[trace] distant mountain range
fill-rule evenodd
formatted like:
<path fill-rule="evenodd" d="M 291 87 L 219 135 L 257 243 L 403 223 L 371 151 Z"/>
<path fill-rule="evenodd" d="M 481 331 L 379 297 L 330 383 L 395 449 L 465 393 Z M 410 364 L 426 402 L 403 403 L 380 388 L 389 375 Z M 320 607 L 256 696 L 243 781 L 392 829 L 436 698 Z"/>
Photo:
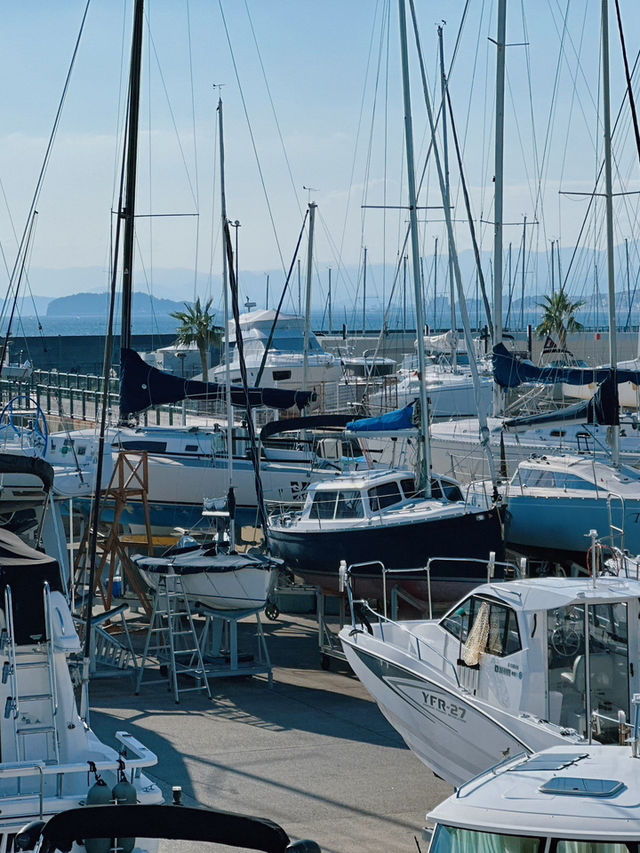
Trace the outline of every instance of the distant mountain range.
<path fill-rule="evenodd" d="M 72 295 L 51 299 L 46 308 L 46 317 L 104 316 L 109 308 L 109 293 L 78 293 Z M 176 311 L 184 310 L 184 303 L 166 299 L 157 298 L 142 292 L 135 292 L 133 296 L 132 312 L 136 317 L 147 316 L 165 317 Z M 120 294 L 117 298 L 116 312 L 120 312 Z"/>

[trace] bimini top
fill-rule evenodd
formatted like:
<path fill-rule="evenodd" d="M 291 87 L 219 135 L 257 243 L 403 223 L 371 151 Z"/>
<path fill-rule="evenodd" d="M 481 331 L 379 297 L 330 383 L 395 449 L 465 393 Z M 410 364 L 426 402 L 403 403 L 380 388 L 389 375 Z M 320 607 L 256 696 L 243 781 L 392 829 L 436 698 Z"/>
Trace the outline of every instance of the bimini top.
<path fill-rule="evenodd" d="M 598 841 L 640 841 L 640 759 L 633 758 L 630 747 L 586 745 L 574 749 L 558 746 L 527 757 L 522 755 L 489 770 L 461 786 L 458 791 L 428 814 L 428 819 L 442 825 L 479 831 L 570 840 L 580 839 Z"/>
<path fill-rule="evenodd" d="M 473 595 L 486 595 L 492 598 L 502 600 L 513 609 L 532 612 L 584 604 L 610 603 L 640 598 L 640 581 L 622 577 L 603 575 L 594 580 L 589 577 L 576 578 L 552 577 L 541 577 L 485 584 L 473 589 Z"/>

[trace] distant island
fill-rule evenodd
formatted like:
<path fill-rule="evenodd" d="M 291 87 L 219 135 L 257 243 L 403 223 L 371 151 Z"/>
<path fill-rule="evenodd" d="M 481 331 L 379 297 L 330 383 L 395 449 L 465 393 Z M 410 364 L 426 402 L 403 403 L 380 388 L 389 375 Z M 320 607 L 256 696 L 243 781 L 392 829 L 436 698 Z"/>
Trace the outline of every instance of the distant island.
<path fill-rule="evenodd" d="M 109 293 L 90 293 L 86 292 L 57 298 L 50 301 L 46 310 L 46 317 L 53 317 L 104 316 L 109 310 Z M 151 316 L 160 317 L 168 317 L 172 312 L 184 310 L 184 302 L 154 297 L 142 292 L 135 292 L 133 296 L 132 311 L 134 317 Z M 118 294 L 116 312 L 120 312 L 120 294 Z"/>

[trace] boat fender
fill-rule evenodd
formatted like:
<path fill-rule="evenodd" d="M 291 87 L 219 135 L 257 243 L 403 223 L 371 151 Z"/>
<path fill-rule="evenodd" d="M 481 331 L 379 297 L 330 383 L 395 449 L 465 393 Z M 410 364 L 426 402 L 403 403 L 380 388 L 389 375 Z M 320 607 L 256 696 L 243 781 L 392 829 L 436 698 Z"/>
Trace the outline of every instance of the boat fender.
<path fill-rule="evenodd" d="M 124 761 L 120 760 L 120 764 L 118 774 L 119 780 L 112 790 L 112 798 L 115 804 L 137 804 L 137 792 L 135 786 L 126 778 Z M 131 853 L 135 845 L 135 838 L 118 838 L 116 844 L 118 849 L 121 849 L 125 853 Z"/>
<path fill-rule="evenodd" d="M 105 781 L 95 771 L 95 764 L 94 766 L 95 780 L 94 784 L 90 787 L 86 799 L 86 805 L 94 805 L 107 804 L 111 802 L 112 796 L 111 791 Z M 110 838 L 87 838 L 84 842 L 87 853 L 109 853 L 112 845 Z"/>

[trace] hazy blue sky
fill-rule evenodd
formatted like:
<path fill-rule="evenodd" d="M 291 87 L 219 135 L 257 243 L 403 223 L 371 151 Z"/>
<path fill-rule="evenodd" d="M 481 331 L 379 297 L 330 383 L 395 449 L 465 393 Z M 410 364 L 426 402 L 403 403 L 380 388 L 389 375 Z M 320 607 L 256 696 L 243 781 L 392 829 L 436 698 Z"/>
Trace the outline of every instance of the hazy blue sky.
<path fill-rule="evenodd" d="M 223 83 L 228 214 L 239 221 L 240 270 L 277 270 L 289 264 L 311 185 L 318 208 L 316 255 L 318 271 L 357 266 L 367 245 L 370 263 L 394 262 L 406 224 L 405 211 L 362 210 L 362 205 L 406 204 L 401 93 L 399 75 L 397 2 L 380 0 L 147 0 L 139 177 L 138 214 L 200 214 L 138 220 L 138 288 L 147 289 L 155 267 L 220 272 L 215 83 Z M 542 252 L 554 238 L 571 247 L 586 209 L 585 200 L 559 195 L 559 190 L 591 190 L 600 156 L 599 85 L 600 0 L 508 0 L 508 83 L 506 115 L 506 221 L 536 220 L 539 224 L 528 233 L 532 246 Z M 92 0 L 59 130 L 41 195 L 29 264 L 33 270 L 91 267 L 90 288 L 108 283 L 111 217 L 119 164 L 132 0 Z M 27 0 L 3 4 L 0 49 L 2 89 L 0 140 L 0 242 L 10 267 L 17 247 L 12 228 L 21 234 L 85 6 L 85 0 Z M 471 0 L 449 84 L 476 217 L 492 220 L 495 51 L 495 0 Z M 431 87 L 436 83 L 437 24 L 443 21 L 447 67 L 451 59 L 465 5 L 461 0 L 417 0 L 422 43 Z M 626 108 L 616 139 L 616 188 L 637 189 L 638 163 Z M 617 112 L 625 89 L 613 5 L 611 17 L 613 111 Z M 621 0 L 630 61 L 638 51 L 640 12 L 638 0 Z M 413 73 L 417 165 L 420 169 L 425 150 L 425 111 L 414 62 Z M 618 204 L 616 240 L 635 236 L 636 202 L 631 195 Z M 441 223 L 423 224 L 424 255 L 432 253 L 435 237 L 445 238 Z M 420 203 L 440 204 L 432 175 Z M 456 224 L 461 249 L 469 247 L 468 229 Z M 480 228 L 483 248 L 491 249 L 491 226 Z M 522 229 L 513 226 L 504 237 L 519 246 Z M 587 239 L 601 247 L 601 228 L 592 226 Z M 461 197 L 454 191 L 456 219 L 464 218 Z M 173 298 L 190 298 L 193 285 L 189 282 Z M 342 296 L 358 285 L 345 279 Z M 452 152 L 452 184 L 459 186 Z M 66 289 L 55 276 L 56 294 Z M 442 218 L 434 209 L 425 218 Z"/>

